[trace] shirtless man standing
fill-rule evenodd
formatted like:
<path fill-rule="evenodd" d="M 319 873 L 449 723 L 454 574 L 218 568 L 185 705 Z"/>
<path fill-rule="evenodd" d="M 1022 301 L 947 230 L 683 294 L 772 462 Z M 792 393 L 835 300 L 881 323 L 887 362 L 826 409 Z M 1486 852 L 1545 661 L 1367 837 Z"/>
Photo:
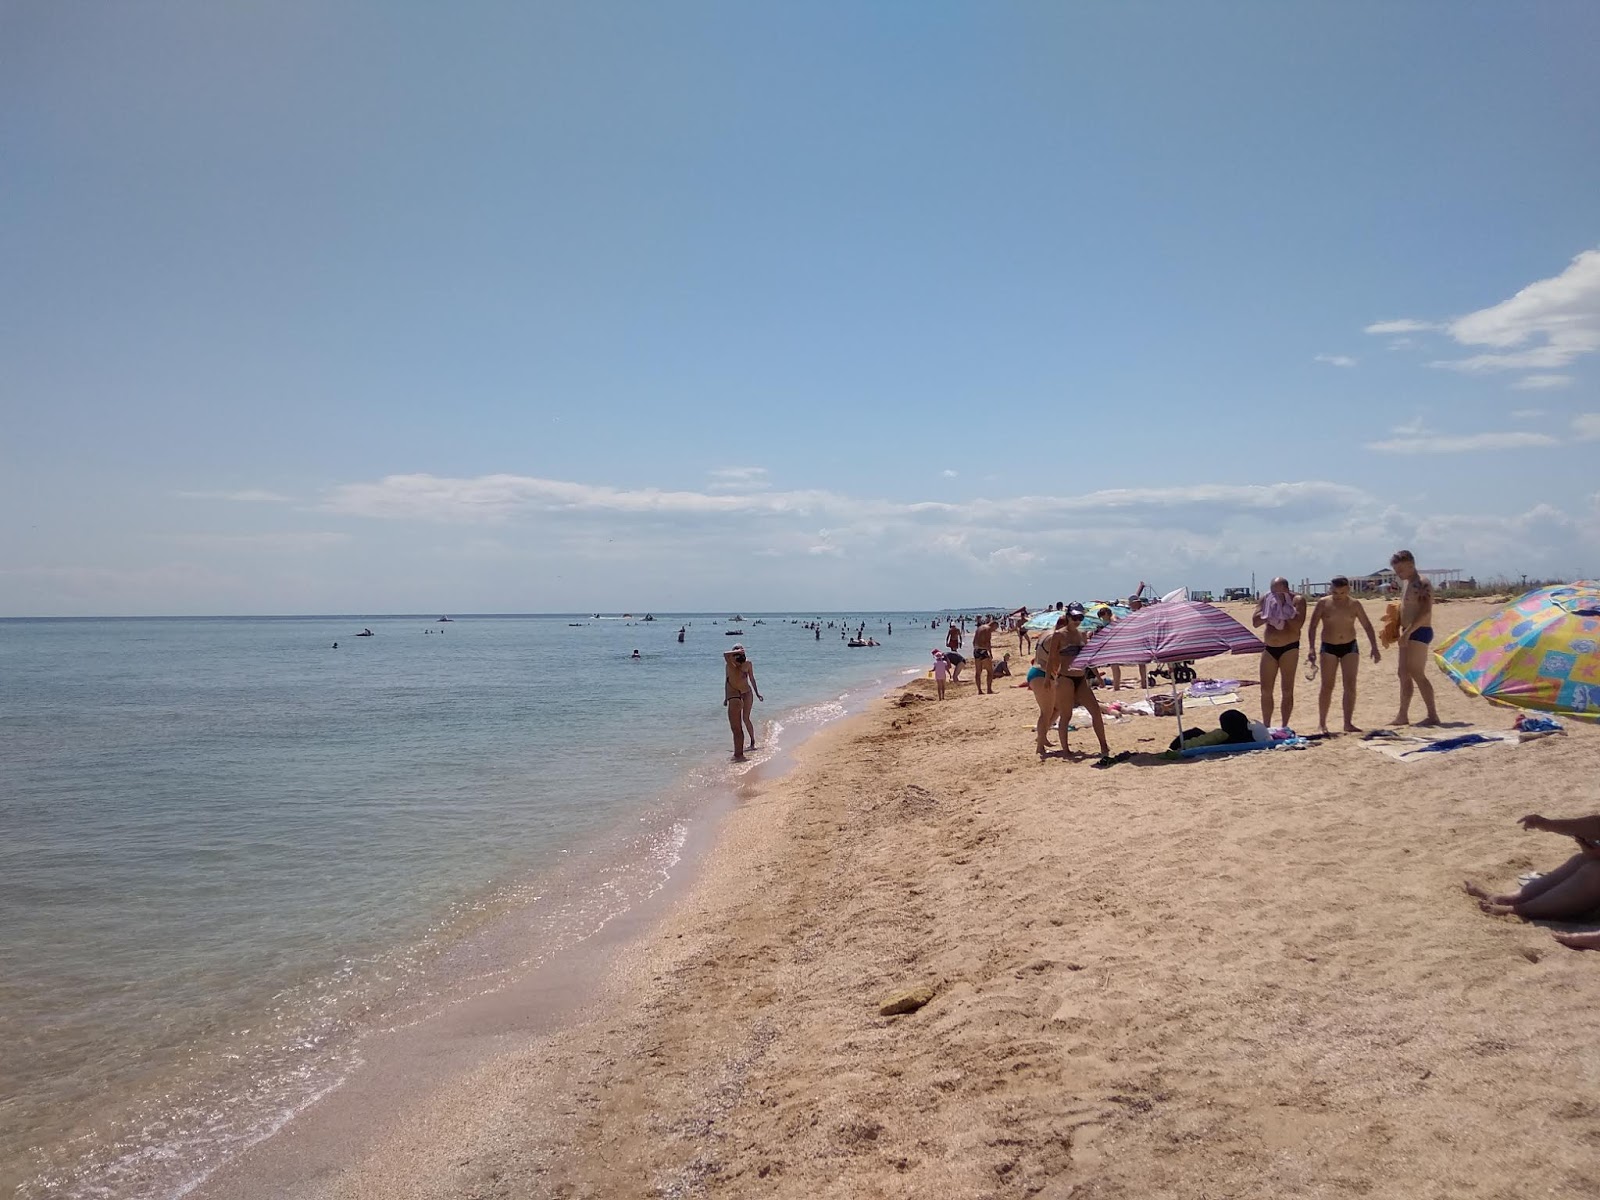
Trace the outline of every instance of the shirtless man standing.
<path fill-rule="evenodd" d="M 746 732 L 749 728 L 749 746 L 753 750 L 756 746 L 751 714 L 755 698 L 765 700 L 759 693 L 753 670 L 742 644 L 737 644 L 729 651 L 725 652 L 725 704 L 734 741 L 733 761 L 745 761 Z"/>
<path fill-rule="evenodd" d="M 1434 633 L 1432 622 L 1433 593 L 1431 581 L 1418 573 L 1412 551 L 1400 550 L 1391 557 L 1391 567 L 1402 582 L 1398 673 L 1400 682 L 1399 711 L 1392 725 L 1409 725 L 1409 709 L 1413 691 L 1420 693 L 1428 715 L 1417 725 L 1436 726 L 1441 723 L 1436 710 L 1434 690 L 1426 675 L 1426 668 Z"/>
<path fill-rule="evenodd" d="M 993 657 L 991 642 L 994 629 L 993 618 L 986 616 L 980 618 L 973 635 L 974 680 L 979 694 L 985 693 L 984 680 L 988 680 L 987 693 L 993 695 Z"/>
<path fill-rule="evenodd" d="M 1308 664 L 1319 663 L 1322 675 L 1319 699 L 1319 731 L 1328 734 L 1327 722 L 1335 680 L 1336 664 L 1343 684 L 1342 702 L 1345 732 L 1361 732 L 1353 722 L 1359 654 L 1356 632 L 1357 623 L 1363 629 L 1369 644 L 1372 661 L 1377 664 L 1381 657 L 1374 629 L 1362 605 L 1351 597 L 1349 579 L 1341 574 L 1330 581 L 1330 594 L 1320 599 L 1312 611 L 1308 631 L 1306 660 Z M 1318 641 L 1319 627 L 1321 631 L 1320 648 Z"/>
<path fill-rule="evenodd" d="M 1272 581 L 1270 589 L 1253 615 L 1252 623 L 1255 628 L 1265 627 L 1262 636 L 1265 646 L 1260 662 L 1261 708 L 1263 725 L 1273 726 L 1274 685 L 1281 682 L 1282 691 L 1281 724 L 1289 727 L 1294 701 L 1295 671 L 1300 632 L 1306 618 L 1305 597 L 1293 593 L 1286 578 L 1278 577 Z M 1286 667 L 1281 661 L 1287 655 L 1289 660 Z"/>

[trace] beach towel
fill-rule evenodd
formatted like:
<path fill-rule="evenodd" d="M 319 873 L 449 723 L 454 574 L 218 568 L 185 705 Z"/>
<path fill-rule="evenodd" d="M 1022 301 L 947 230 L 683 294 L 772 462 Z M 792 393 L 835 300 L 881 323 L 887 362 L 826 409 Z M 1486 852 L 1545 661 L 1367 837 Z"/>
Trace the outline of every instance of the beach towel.
<path fill-rule="evenodd" d="M 1299 617 L 1297 606 L 1291 598 L 1279 596 L 1276 592 L 1268 592 L 1262 603 L 1262 613 L 1268 625 L 1274 629 L 1281 630 Z"/>
<path fill-rule="evenodd" d="M 1235 705 L 1240 702 L 1240 696 L 1235 691 L 1217 694 L 1209 694 L 1198 696 L 1192 695 L 1185 700 L 1185 709 L 1201 707 L 1224 707 Z"/>
<path fill-rule="evenodd" d="M 1376 730 L 1360 742 L 1361 746 L 1401 762 L 1412 763 L 1442 758 L 1452 751 L 1470 749 L 1515 746 L 1520 743 L 1517 734 L 1489 729 L 1468 729 L 1435 736 L 1391 730 Z"/>

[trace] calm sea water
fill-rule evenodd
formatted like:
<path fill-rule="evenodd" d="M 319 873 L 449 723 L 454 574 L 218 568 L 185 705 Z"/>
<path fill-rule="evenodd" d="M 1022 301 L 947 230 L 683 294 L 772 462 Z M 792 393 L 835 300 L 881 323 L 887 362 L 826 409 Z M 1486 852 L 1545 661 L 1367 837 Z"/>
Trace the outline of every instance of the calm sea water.
<path fill-rule="evenodd" d="M 650 623 L 570 617 L 202 619 L 0 621 L 0 1190 L 28 1198 L 172 1195 L 345 1077 L 365 1030 L 425 1009 L 446 976 L 484 967 L 452 954 L 489 920 L 515 911 L 550 949 L 580 938 L 661 885 L 705 789 L 728 782 L 730 737 L 721 705 L 725 618 L 677 614 Z M 768 724 L 763 755 L 839 714 L 845 692 L 895 681 L 941 641 L 924 614 L 864 614 L 823 619 L 866 624 L 886 647 L 850 650 L 827 628 L 820 642 L 783 614 L 741 624 L 766 700 L 755 715 Z"/>

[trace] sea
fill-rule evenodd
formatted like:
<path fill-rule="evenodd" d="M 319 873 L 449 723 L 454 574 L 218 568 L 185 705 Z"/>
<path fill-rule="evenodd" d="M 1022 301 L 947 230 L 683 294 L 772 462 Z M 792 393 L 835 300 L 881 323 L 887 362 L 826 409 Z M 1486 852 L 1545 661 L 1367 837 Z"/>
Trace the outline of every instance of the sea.
<path fill-rule="evenodd" d="M 181 1196 L 232 1156 L 268 1136 L 359 1068 L 363 1037 L 424 1015 L 466 985 L 492 988 L 643 905 L 674 876 L 692 832 L 713 821 L 739 777 L 926 666 L 942 638 L 929 613 L 755 614 L 554 615 L 0 620 L 0 1192 L 28 1200 L 124 1200 Z M 760 746 L 748 764 L 732 764 L 720 655 L 737 641 L 746 647 L 766 701 L 755 706 Z M 514 956 L 465 952 L 488 927 L 518 928 Z M 862 625 L 881 647 L 849 648 L 839 635 Z"/>

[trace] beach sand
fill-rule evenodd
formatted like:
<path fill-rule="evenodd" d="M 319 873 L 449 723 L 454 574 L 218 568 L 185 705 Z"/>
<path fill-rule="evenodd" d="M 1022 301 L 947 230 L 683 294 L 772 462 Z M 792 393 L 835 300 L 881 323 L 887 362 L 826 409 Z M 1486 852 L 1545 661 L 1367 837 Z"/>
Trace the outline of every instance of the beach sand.
<path fill-rule="evenodd" d="M 1566 736 L 1394 761 L 1342 736 L 1307 748 L 1174 763 L 1156 757 L 1176 731 L 1173 719 L 1134 718 L 1109 726 L 1111 746 L 1138 756 L 1110 769 L 1034 753 L 1032 694 L 1003 679 L 992 697 L 958 686 L 942 704 L 920 680 L 804 745 L 793 773 L 752 786 L 727 820 L 709 862 L 664 921 L 622 952 L 602 996 L 562 1031 L 519 1041 L 474 1070 L 397 1107 L 384 1134 L 348 1148 L 347 1162 L 286 1194 L 323 1197 L 1461 1197 L 1600 1195 L 1600 1052 L 1587 1041 L 1600 1015 L 1600 955 L 1565 951 L 1541 926 L 1483 915 L 1461 889 L 1463 876 L 1511 888 L 1518 873 L 1564 862 L 1572 843 L 1515 826 L 1525 812 L 1567 817 L 1600 811 L 1592 786 L 1598 730 L 1569 720 Z M 1398 701 L 1392 653 L 1379 668 L 1363 662 L 1357 722 L 1370 730 L 1393 716 Z M 1432 670 L 1444 720 L 1505 730 L 1515 714 L 1467 697 Z M 1436 610 L 1442 635 L 1496 606 L 1458 600 Z M 897 993 L 924 985 L 936 990 L 920 1010 L 886 1018 L 878 1008 Z M 1254 657 L 1203 662 L 1201 675 L 1256 679 Z M 1300 681 L 1295 726 L 1315 729 L 1315 685 Z M 1238 708 L 1257 716 L 1257 691 L 1245 687 Z M 1218 710 L 1199 709 L 1184 722 L 1212 726 Z M 219 1178 L 206 1195 L 239 1194 Z"/>

